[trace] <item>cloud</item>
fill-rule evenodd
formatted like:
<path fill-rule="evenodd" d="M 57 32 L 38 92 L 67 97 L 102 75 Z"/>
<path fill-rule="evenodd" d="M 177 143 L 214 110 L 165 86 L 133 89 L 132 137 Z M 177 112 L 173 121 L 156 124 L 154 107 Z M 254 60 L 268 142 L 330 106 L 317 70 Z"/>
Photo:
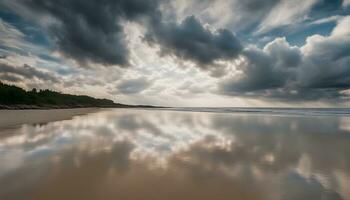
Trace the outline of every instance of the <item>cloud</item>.
<path fill-rule="evenodd" d="M 350 5 L 350 0 L 343 0 L 343 7 L 346 7 Z"/>
<path fill-rule="evenodd" d="M 183 16 L 196 15 L 200 19 L 207 22 L 212 25 L 219 27 L 232 27 L 236 31 L 240 31 L 245 30 L 257 25 L 270 11 L 281 0 L 247 0 L 243 1 L 239 0 L 234 0 L 230 1 L 224 0 L 216 0 L 212 1 L 204 0 L 177 0 L 172 2 L 173 6 L 177 15 L 177 17 L 181 19 Z M 225 15 L 221 14 L 225 12 Z"/>
<path fill-rule="evenodd" d="M 278 38 L 265 46 L 263 50 L 252 48 L 246 49 L 243 54 L 243 61 L 237 66 L 241 73 L 233 77 L 228 77 L 219 83 L 219 92 L 229 95 L 236 95 L 272 98 L 280 99 L 288 101 L 301 100 L 344 100 L 349 99 L 345 91 L 350 89 L 350 32 L 348 28 L 350 25 L 350 17 L 346 17 L 340 20 L 330 36 L 326 37 L 325 36 L 315 35 L 308 38 L 306 44 L 301 48 L 290 46 L 285 38 Z"/>
<path fill-rule="evenodd" d="M 197 63 L 199 67 L 203 68 L 217 60 L 228 60 L 236 57 L 241 52 L 242 46 L 239 41 L 232 32 L 226 29 L 220 29 L 214 32 L 204 27 L 198 19 L 193 16 L 188 16 L 181 24 L 158 22 L 153 25 L 153 29 L 149 32 L 145 38 L 145 40 L 151 44 L 160 44 L 161 54 L 169 55 L 174 55 L 183 60 L 190 60 Z"/>
<path fill-rule="evenodd" d="M 295 47 L 290 47 L 285 38 L 279 38 L 268 44 L 263 50 L 261 50 L 256 48 L 246 49 L 243 54 L 244 57 L 242 62 L 238 66 L 242 73 L 237 78 L 224 81 L 221 85 L 221 89 L 227 93 L 252 92 L 261 90 L 277 88 L 285 86 L 288 82 L 295 74 L 295 67 L 299 64 L 301 57 L 299 50 Z"/>
<path fill-rule="evenodd" d="M 16 27 L 0 18 L 0 49 L 9 52 L 7 51 L 15 52 L 19 54 L 26 55 L 30 52 L 40 51 L 40 48 L 36 45 L 29 42 L 26 39 L 27 36 L 21 31 L 16 28 Z M 7 55 L 1 55 L 0 59 L 4 59 Z"/>
<path fill-rule="evenodd" d="M 288 0 L 282 0 L 277 4 L 273 7 L 273 8 L 268 14 L 261 22 L 258 28 L 257 33 L 263 33 L 268 31 L 274 28 L 286 25 L 292 24 L 298 22 L 303 21 L 314 4 L 315 5 L 317 2 L 317 0 L 296 0 L 292 1 Z"/>
<path fill-rule="evenodd" d="M 340 20 L 330 36 L 326 37 L 317 35 L 309 37 L 306 44 L 302 49 L 304 56 L 304 63 L 300 68 L 299 75 L 300 83 L 303 87 L 314 88 L 324 88 L 345 89 L 350 87 L 350 68 L 348 67 L 350 64 L 350 32 L 348 28 L 350 25 L 350 17 L 343 18 L 345 19 Z"/>
<path fill-rule="evenodd" d="M 124 24 L 129 21 L 134 22 L 140 22 L 146 29 L 147 36 L 144 38 L 151 44 L 159 44 L 163 54 L 169 54 L 174 55 L 181 59 L 194 61 L 201 67 L 212 63 L 217 60 L 225 60 L 230 59 L 238 55 L 242 48 L 241 44 L 232 32 L 226 29 L 220 29 L 212 31 L 202 25 L 200 21 L 193 16 L 189 16 L 179 25 L 174 19 L 166 20 L 159 9 L 160 3 L 158 0 L 148 0 L 144 1 L 136 0 L 122 0 L 118 1 L 108 0 L 103 3 L 96 0 L 89 1 L 88 3 L 84 0 L 64 0 L 59 2 L 51 0 L 31 0 L 23 1 L 17 0 L 13 1 L 5 0 L 2 4 L 11 9 L 19 15 L 39 25 L 43 30 L 47 32 L 55 47 L 62 55 L 75 60 L 82 66 L 94 63 L 105 65 L 113 65 L 126 66 L 130 65 L 129 57 L 130 51 L 128 47 L 124 30 Z M 168 10 L 163 12 L 172 12 Z"/>
<path fill-rule="evenodd" d="M 319 19 L 314 21 L 309 24 L 310 25 L 317 25 L 326 23 L 333 22 L 337 21 L 343 18 L 344 17 L 339 15 L 336 15 L 332 16 L 324 18 Z"/>
<path fill-rule="evenodd" d="M 123 94 L 138 94 L 149 88 L 152 84 L 153 83 L 145 78 L 136 78 L 138 79 L 133 79 L 124 81 L 120 83 L 117 87 L 118 91 L 119 92 Z"/>
<path fill-rule="evenodd" d="M 186 1 L 182 0 L 177 0 L 172 2 L 173 6 L 176 11 L 177 17 L 181 19 L 185 16 L 192 15 L 196 15 L 201 20 L 207 22 L 211 25 L 218 27 L 227 27 L 236 32 L 242 32 L 243 34 L 255 32 L 255 34 L 263 34 L 279 27 L 293 25 L 297 22 L 304 21 L 316 4 L 321 2 L 317 0 L 296 0 L 292 1 L 288 0 L 247 0 L 243 1 L 239 0 L 233 0 L 229 1 L 225 0 L 215 0 L 211 1 L 195 0 L 190 0 Z"/>
<path fill-rule="evenodd" d="M 4 0 L 3 4 L 22 17 L 38 23 L 43 29 L 47 31 L 56 48 L 64 55 L 77 61 L 82 65 L 88 64 L 90 62 L 106 65 L 114 65 L 127 66 L 129 63 L 128 59 L 129 53 L 126 43 L 122 25 L 123 21 L 132 21 L 139 20 L 143 17 L 151 16 L 157 14 L 157 0 L 120 0 L 116 1 L 112 0 L 108 0 L 103 2 L 96 0 L 87 1 L 83 0 L 65 0 L 61 1 L 47 0 L 30 0 L 20 1 L 22 0 L 8 1 Z"/>
<path fill-rule="evenodd" d="M 58 78 L 54 76 L 54 75 L 47 72 L 44 72 L 26 64 L 22 66 L 14 66 L 7 64 L 4 63 L 0 63 L 0 75 L 2 80 L 4 80 L 12 82 L 19 82 L 23 80 L 24 79 L 31 79 L 29 80 L 38 79 L 44 81 L 55 82 L 59 82 Z"/>

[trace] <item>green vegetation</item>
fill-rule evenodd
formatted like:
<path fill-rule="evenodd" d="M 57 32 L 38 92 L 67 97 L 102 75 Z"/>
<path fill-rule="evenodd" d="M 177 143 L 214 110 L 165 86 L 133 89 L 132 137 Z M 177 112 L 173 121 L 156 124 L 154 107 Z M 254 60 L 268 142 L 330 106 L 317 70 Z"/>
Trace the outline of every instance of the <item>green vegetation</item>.
<path fill-rule="evenodd" d="M 0 105 L 5 106 L 27 105 L 41 107 L 50 107 L 54 108 L 65 107 L 69 108 L 76 107 L 113 107 L 121 104 L 116 104 L 112 101 L 107 99 L 97 99 L 92 97 L 81 95 L 76 95 L 64 94 L 57 92 L 49 90 L 36 90 L 35 88 L 30 91 L 26 91 L 21 88 L 14 86 L 5 84 L 0 82 Z"/>

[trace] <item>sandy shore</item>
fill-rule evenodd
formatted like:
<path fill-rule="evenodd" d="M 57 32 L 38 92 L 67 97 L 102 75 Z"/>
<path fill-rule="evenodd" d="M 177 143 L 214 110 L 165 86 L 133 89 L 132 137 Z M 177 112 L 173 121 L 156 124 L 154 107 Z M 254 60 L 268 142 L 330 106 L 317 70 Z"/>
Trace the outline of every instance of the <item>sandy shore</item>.
<path fill-rule="evenodd" d="M 39 109 L 40 110 L 59 109 L 68 109 L 87 108 L 96 107 L 101 108 L 124 107 L 128 107 L 123 105 L 107 106 L 89 106 L 77 105 L 73 106 L 67 105 L 29 105 L 24 105 L 18 104 L 20 105 L 0 105 L 0 110 L 26 110 L 30 109 L 31 110 L 35 110 Z"/>
<path fill-rule="evenodd" d="M 78 108 L 74 109 L 62 109 L 40 110 L 0 110 L 0 128 L 5 128 L 24 124 L 47 123 L 47 122 L 63 120 L 72 118 L 72 117 L 77 115 L 81 115 L 97 111 L 97 110 L 101 108 Z"/>
<path fill-rule="evenodd" d="M 167 108 L 165 107 L 160 106 L 142 105 L 132 105 L 120 104 L 101 106 L 103 105 L 97 106 L 92 106 L 76 105 L 72 106 L 68 105 L 25 105 L 18 104 L 14 105 L 4 105 L 0 104 L 0 110 L 29 110 L 27 109 L 34 110 L 40 110 L 59 109 L 69 109 L 88 108 L 93 108 L 91 107 L 100 108 Z"/>

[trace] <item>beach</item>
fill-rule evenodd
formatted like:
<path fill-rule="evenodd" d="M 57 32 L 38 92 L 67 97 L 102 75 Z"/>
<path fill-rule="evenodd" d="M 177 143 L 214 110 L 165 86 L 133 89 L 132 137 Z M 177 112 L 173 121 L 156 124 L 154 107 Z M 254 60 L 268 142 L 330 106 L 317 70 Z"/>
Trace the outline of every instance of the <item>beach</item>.
<path fill-rule="evenodd" d="M 71 119 L 72 117 L 87 114 L 98 110 L 100 108 L 78 108 L 74 109 L 49 109 L 51 110 L 40 109 L 30 110 L 32 109 L 24 110 L 0 110 L 0 127 L 2 128 L 6 127 L 10 127 L 18 125 L 29 124 L 36 124 L 45 123 L 62 120 Z"/>
<path fill-rule="evenodd" d="M 215 109 L 91 109 L 38 110 L 0 110 L 0 199 L 24 199 L 33 200 L 84 199 L 88 200 L 105 199 L 175 200 L 238 199 L 244 200 L 331 199 L 339 199 L 350 200 L 350 118 L 347 113 L 336 110 L 281 110 L 271 109 L 267 110 Z"/>

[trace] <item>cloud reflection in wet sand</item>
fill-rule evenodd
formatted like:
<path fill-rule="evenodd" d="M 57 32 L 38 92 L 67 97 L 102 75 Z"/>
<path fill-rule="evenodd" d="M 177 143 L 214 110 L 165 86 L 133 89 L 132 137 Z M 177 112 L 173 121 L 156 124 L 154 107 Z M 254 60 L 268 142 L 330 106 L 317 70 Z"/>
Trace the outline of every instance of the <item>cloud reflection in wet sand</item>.
<path fill-rule="evenodd" d="M 306 199 L 350 199 L 350 119 L 345 117 L 314 117 L 200 113 L 161 111 L 152 111 L 112 109 L 77 117 L 70 120 L 53 122 L 42 125 L 26 125 L 13 129 L 0 130 L 0 199 L 158 199 Z"/>

